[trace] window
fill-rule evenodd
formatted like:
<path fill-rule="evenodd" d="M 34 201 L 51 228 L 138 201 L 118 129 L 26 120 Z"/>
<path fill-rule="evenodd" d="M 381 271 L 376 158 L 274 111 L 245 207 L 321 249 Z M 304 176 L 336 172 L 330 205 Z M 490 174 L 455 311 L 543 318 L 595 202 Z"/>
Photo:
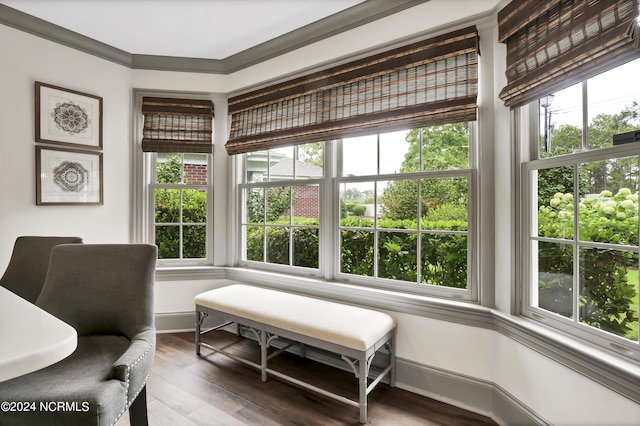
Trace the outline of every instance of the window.
<path fill-rule="evenodd" d="M 474 123 L 463 122 L 294 146 L 247 153 L 242 156 L 244 183 L 240 185 L 242 193 L 242 261 L 251 266 L 313 274 L 319 273 L 330 278 L 397 290 L 474 299 L 477 293 L 473 279 L 476 251 L 471 248 L 475 239 L 472 219 L 475 182 Z M 328 265 L 321 266 L 321 245 L 329 245 Z M 331 205 L 332 218 L 321 217 L 320 205 Z M 325 164 L 323 160 L 328 153 L 338 161 Z M 329 182 L 337 191 L 326 190 Z M 325 173 L 335 178 L 325 179 Z"/>
<path fill-rule="evenodd" d="M 340 143 L 339 158 L 342 168 L 336 180 L 339 188 L 339 230 L 338 253 L 339 277 L 353 279 L 357 276 L 374 278 L 382 285 L 416 290 L 420 287 L 431 287 L 432 292 L 439 292 L 445 287 L 450 295 L 453 289 L 470 290 L 473 286 L 469 285 L 471 258 L 476 252 L 470 249 L 472 240 L 468 226 L 475 175 L 470 166 L 472 159 L 470 153 L 471 141 L 468 123 L 456 123 L 344 139 Z"/>
<path fill-rule="evenodd" d="M 208 258 L 207 229 L 209 214 L 209 169 L 209 154 L 163 153 L 150 154 L 153 167 L 152 183 L 150 185 L 151 204 L 153 208 L 153 240 L 158 247 L 158 261 L 189 261 L 198 263 L 206 262 Z"/>
<path fill-rule="evenodd" d="M 638 332 L 638 277 L 640 248 L 638 242 L 638 197 L 640 173 L 640 148 L 637 137 L 640 127 L 640 86 L 637 81 L 640 70 L 640 58 L 541 98 L 534 107 L 539 113 L 532 118 L 539 123 L 538 137 L 533 137 L 531 143 L 533 159 L 523 164 L 523 192 L 525 196 L 525 239 L 527 243 L 523 310 L 525 314 L 581 336 L 632 358 L 640 359 Z"/>
<path fill-rule="evenodd" d="M 229 98 L 231 129 L 225 148 L 230 155 L 243 154 L 237 164 L 244 165 L 240 222 L 242 239 L 241 262 L 250 266 L 319 275 L 327 279 L 348 281 L 368 286 L 477 301 L 473 220 L 475 193 L 475 172 L 473 124 L 477 117 L 478 71 L 478 30 L 470 26 Z"/>
<path fill-rule="evenodd" d="M 244 155 L 244 183 L 241 187 L 243 203 L 242 227 L 243 243 L 243 259 L 248 261 L 314 269 L 319 269 L 320 213 L 320 206 L 323 172 L 324 143 L 318 142 L 296 146 L 252 152 Z"/>
<path fill-rule="evenodd" d="M 192 266 L 212 264 L 212 237 L 211 233 L 212 215 L 212 129 L 213 103 L 207 99 L 190 99 L 144 96 L 139 93 L 137 98 L 145 121 L 141 129 L 141 148 L 138 154 L 142 167 L 138 179 L 144 186 L 137 200 L 140 216 L 137 221 L 139 240 L 158 245 L 158 266 Z"/>

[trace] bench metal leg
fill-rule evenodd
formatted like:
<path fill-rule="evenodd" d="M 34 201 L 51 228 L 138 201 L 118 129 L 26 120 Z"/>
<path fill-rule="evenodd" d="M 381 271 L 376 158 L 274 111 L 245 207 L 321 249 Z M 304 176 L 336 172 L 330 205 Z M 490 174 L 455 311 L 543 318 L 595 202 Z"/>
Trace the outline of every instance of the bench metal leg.
<path fill-rule="evenodd" d="M 359 371 L 358 375 L 359 385 L 359 402 L 360 416 L 359 420 L 361 424 L 365 424 L 367 420 L 367 385 L 368 367 L 368 363 L 364 353 L 358 362 Z"/>

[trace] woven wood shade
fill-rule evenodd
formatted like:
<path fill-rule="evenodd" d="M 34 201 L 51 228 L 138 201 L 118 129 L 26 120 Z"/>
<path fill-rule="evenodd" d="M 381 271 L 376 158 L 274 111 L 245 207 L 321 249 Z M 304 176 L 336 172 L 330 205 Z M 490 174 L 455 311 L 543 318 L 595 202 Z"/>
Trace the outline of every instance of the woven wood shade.
<path fill-rule="evenodd" d="M 581 81 L 640 56 L 637 38 L 640 34 L 637 28 L 638 5 L 637 0 L 514 0 L 499 12 L 499 40 L 507 44 L 507 86 L 501 91 L 500 96 L 506 106 L 519 106 Z"/>
<path fill-rule="evenodd" d="M 142 110 L 144 117 L 142 148 L 143 152 L 171 152 L 194 153 L 213 153 L 212 134 L 213 102 L 209 100 L 177 99 L 169 98 L 143 97 Z"/>
<path fill-rule="evenodd" d="M 369 133 L 476 119 L 478 37 L 477 28 L 473 26 L 292 80 L 229 99 L 229 111 L 232 116 L 231 134 L 225 148 L 230 155 L 295 144 L 320 141 Z"/>

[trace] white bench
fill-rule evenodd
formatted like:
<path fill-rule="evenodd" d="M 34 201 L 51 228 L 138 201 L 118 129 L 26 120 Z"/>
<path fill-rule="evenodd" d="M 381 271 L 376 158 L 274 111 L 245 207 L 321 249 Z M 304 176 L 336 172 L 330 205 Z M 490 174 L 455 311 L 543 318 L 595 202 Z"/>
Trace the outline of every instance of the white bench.
<path fill-rule="evenodd" d="M 395 386 L 395 320 L 387 314 L 373 310 L 275 290 L 241 284 L 235 284 L 203 293 L 195 296 L 196 312 L 196 353 L 200 356 L 201 346 L 261 370 L 263 382 L 267 380 L 267 373 L 360 409 L 360 423 L 366 423 L 367 409 L 367 396 L 387 374 L 391 386 Z M 300 344 L 300 354 L 304 357 L 304 345 L 308 345 L 338 354 L 350 366 L 359 382 L 359 400 L 355 401 L 302 381 L 269 368 L 267 361 L 290 347 L 292 343 L 268 355 L 268 349 L 272 341 L 281 338 Z M 261 364 L 257 364 L 201 341 L 201 335 L 227 326 L 234 323 L 238 325 L 238 333 L 242 329 L 251 330 L 261 346 Z M 383 346 L 387 349 L 389 362 L 385 369 L 369 382 L 368 378 L 373 357 Z M 204 318 L 209 315 L 222 321 L 219 325 L 203 330 L 202 326 Z"/>

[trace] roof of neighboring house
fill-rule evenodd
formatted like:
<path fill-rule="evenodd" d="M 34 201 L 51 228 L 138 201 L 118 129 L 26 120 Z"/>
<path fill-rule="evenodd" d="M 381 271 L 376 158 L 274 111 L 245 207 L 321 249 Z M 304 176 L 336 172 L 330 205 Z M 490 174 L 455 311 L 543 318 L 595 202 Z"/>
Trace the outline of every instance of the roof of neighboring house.
<path fill-rule="evenodd" d="M 323 168 L 315 165 L 290 158 L 285 156 L 278 162 L 269 169 L 270 176 L 273 178 L 279 176 L 288 177 L 293 176 L 293 165 L 295 160 L 296 177 L 322 177 L 323 173 Z"/>

